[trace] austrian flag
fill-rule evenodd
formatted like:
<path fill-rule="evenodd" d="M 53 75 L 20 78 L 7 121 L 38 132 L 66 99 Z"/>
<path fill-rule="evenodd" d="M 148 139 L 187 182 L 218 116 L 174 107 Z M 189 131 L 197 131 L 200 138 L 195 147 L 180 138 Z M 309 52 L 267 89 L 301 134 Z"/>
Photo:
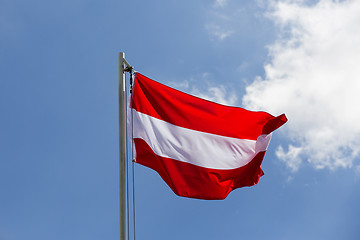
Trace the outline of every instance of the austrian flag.
<path fill-rule="evenodd" d="M 263 174 L 261 164 L 270 141 L 272 132 L 284 124 L 287 120 L 285 114 L 275 117 L 265 112 L 256 112 L 237 107 L 226 106 L 205 100 L 179 91 L 154 81 L 136 72 L 130 108 L 133 124 L 133 139 L 136 153 L 136 162 L 155 170 L 177 195 L 186 197 L 202 199 L 224 199 L 233 190 L 240 187 L 256 185 Z"/>

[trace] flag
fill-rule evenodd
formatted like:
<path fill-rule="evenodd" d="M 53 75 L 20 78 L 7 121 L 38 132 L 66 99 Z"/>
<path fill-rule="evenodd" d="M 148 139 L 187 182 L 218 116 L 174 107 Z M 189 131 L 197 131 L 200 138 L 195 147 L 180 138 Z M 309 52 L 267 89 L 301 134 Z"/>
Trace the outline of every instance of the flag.
<path fill-rule="evenodd" d="M 131 99 L 130 114 L 132 116 L 133 136 L 136 163 L 146 166 L 156 171 L 175 193 L 180 196 L 201 199 L 224 199 L 233 190 L 240 187 L 256 185 L 263 174 L 261 164 L 268 146 L 273 131 L 283 125 L 287 120 L 285 114 L 275 117 L 265 112 L 259 112 L 249 111 L 242 108 L 222 105 L 187 94 L 164 85 L 150 79 L 136 72 Z"/>

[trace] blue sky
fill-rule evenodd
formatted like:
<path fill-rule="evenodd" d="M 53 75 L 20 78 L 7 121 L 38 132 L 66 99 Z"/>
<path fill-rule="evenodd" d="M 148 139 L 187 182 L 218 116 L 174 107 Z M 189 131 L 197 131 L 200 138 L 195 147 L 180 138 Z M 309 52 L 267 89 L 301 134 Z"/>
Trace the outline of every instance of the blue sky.
<path fill-rule="evenodd" d="M 288 0 L 284 1 L 238 1 L 228 0 L 206 1 L 138 1 L 87 1 L 1 0 L 0 17 L 0 240 L 37 239 L 119 239 L 118 156 L 118 51 L 125 51 L 127 60 L 138 71 L 156 80 L 189 93 L 227 104 L 265 110 L 275 115 L 285 112 L 290 121 L 275 133 L 262 166 L 265 173 L 257 186 L 235 190 L 224 201 L 207 201 L 176 197 L 155 172 L 142 166 L 135 166 L 136 208 L 136 239 L 230 239 L 355 239 L 359 238 L 360 162 L 360 135 L 358 102 L 360 49 L 360 2 L 356 0 L 334 1 L 329 0 L 315 1 Z"/>

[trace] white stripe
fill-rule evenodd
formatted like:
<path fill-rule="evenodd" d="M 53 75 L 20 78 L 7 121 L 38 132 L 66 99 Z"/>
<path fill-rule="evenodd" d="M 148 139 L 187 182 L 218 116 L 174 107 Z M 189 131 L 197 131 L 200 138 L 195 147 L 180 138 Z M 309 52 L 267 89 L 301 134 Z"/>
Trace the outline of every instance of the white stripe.
<path fill-rule="evenodd" d="M 203 167 L 215 169 L 232 169 L 241 167 L 249 163 L 258 152 L 266 151 L 272 134 L 259 136 L 257 140 L 240 139 L 222 136 L 193 130 L 177 126 L 142 113 L 138 112 L 133 109 L 134 138 L 142 138 L 152 149 L 159 156 L 173 159 Z"/>

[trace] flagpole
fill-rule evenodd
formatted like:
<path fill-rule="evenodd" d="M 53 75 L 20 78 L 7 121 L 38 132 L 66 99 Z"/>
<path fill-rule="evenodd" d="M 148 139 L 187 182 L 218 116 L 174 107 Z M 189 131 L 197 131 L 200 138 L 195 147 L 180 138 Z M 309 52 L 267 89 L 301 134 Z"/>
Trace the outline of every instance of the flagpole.
<path fill-rule="evenodd" d="M 127 214 L 127 203 L 126 198 L 127 200 L 126 177 L 126 137 L 125 114 L 125 97 L 126 97 L 125 93 L 126 89 L 125 78 L 125 65 L 126 61 L 124 52 L 120 52 L 119 55 L 119 197 L 120 203 L 119 207 L 120 211 L 120 240 L 126 240 Z"/>

